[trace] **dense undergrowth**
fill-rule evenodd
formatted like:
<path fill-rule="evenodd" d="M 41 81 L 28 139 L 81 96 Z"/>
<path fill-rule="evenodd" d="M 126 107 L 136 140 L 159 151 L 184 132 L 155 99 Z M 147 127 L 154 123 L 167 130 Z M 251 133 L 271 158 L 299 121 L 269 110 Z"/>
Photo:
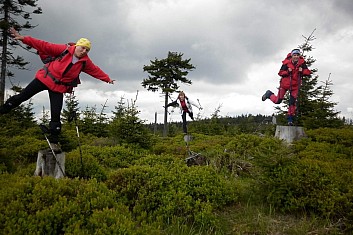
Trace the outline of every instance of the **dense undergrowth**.
<path fill-rule="evenodd" d="M 66 153 L 66 178 L 58 180 L 48 177 L 33 177 L 37 151 L 46 147 L 46 143 L 36 129 L 29 128 L 19 136 L 1 136 L 0 149 L 0 186 L 0 234 L 7 234 L 349 234 L 353 232 L 353 129 L 321 129 L 305 131 L 308 137 L 289 145 L 273 137 L 253 134 L 223 135 L 207 135 L 194 133 L 191 141 L 186 145 L 182 135 L 164 138 L 156 137 L 153 145 L 146 149 L 135 145 L 124 144 L 116 145 L 107 138 L 98 138 L 88 135 L 81 136 L 82 158 L 76 142 L 72 141 L 64 146 Z M 188 166 L 185 161 L 190 152 L 199 153 L 203 160 L 200 165 Z M 74 133 L 68 132 L 64 133 L 67 139 L 75 140 Z"/>

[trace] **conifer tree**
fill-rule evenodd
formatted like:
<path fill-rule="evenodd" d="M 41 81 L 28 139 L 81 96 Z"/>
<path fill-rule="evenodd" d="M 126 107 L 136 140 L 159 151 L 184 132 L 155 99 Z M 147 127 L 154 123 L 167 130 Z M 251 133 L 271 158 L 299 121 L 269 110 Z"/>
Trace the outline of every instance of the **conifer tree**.
<path fill-rule="evenodd" d="M 118 106 L 115 106 L 116 111 L 114 112 L 115 116 L 113 120 L 109 126 L 110 128 L 110 135 L 118 144 L 122 144 L 126 143 L 129 144 L 133 144 L 143 148 L 147 148 L 151 146 L 152 142 L 152 137 L 148 129 L 144 124 L 144 121 L 140 119 L 138 115 L 140 112 L 137 108 L 136 104 L 137 98 L 136 94 L 136 99 L 131 101 L 131 103 L 128 102 L 127 107 L 123 101 L 123 97 L 118 103 Z"/>
<path fill-rule="evenodd" d="M 36 119 L 35 114 L 33 111 L 33 104 L 31 100 L 31 98 L 28 102 L 24 103 L 23 103 L 14 109 L 10 112 L 6 114 L 0 115 L 0 123 L 5 126 L 9 129 L 11 129 L 10 126 L 12 125 L 8 125 L 5 123 L 9 123 L 12 119 L 13 120 L 15 124 L 17 121 L 17 126 L 14 130 L 18 131 L 18 129 L 21 130 L 32 127 L 36 125 Z M 16 93 L 16 92 L 12 87 L 11 89 L 12 91 Z"/>
<path fill-rule="evenodd" d="M 115 106 L 115 111 L 113 111 L 114 116 L 113 118 L 113 122 L 116 119 L 118 119 L 122 117 L 123 117 L 125 110 L 125 106 L 124 97 L 121 97 L 119 101 L 118 102 L 117 106 Z"/>
<path fill-rule="evenodd" d="M 11 78 L 14 76 L 14 72 L 10 71 L 8 67 L 13 67 L 19 69 L 26 69 L 26 66 L 29 62 L 24 61 L 23 57 L 18 56 L 16 57 L 11 50 L 20 44 L 11 38 L 11 36 L 9 32 L 9 28 L 12 27 L 16 28 L 16 30 L 20 31 L 23 29 L 31 29 L 36 27 L 30 24 L 29 20 L 31 20 L 31 14 L 41 14 L 43 10 L 39 7 L 37 7 L 37 0 L 2 0 L 0 3 L 0 13 L 1 17 L 0 22 L 1 35 L 0 39 L 1 49 L 1 63 L 0 86 L 0 105 L 4 104 L 5 94 L 5 83 L 6 77 Z M 31 11 L 29 10 L 35 8 Z"/>
<path fill-rule="evenodd" d="M 43 124 L 47 126 L 49 125 L 50 119 L 49 111 L 45 110 L 45 108 L 43 105 L 42 111 L 42 115 L 39 119 L 41 124 Z"/>
<path fill-rule="evenodd" d="M 105 109 L 107 108 L 107 104 L 106 106 L 108 100 L 106 100 L 104 104 L 103 103 L 102 108 L 100 112 L 97 117 L 97 122 L 95 126 L 96 126 L 96 136 L 103 137 L 107 137 L 108 135 L 108 130 L 107 130 L 109 119 L 107 116 L 106 112 L 105 114 Z"/>
<path fill-rule="evenodd" d="M 73 94 L 66 95 L 65 98 L 65 107 L 62 112 L 63 121 L 66 122 L 73 121 L 70 119 L 75 118 L 78 120 L 79 120 L 80 116 L 79 106 L 79 102 L 75 95 L 72 93 Z"/>
<path fill-rule="evenodd" d="M 333 92 L 330 87 L 334 84 L 332 82 L 330 79 L 330 74 L 328 78 L 320 87 L 319 85 L 318 89 L 319 93 L 317 98 L 310 102 L 312 108 L 308 115 L 302 117 L 303 124 L 306 128 L 310 129 L 314 129 L 322 127 L 338 128 L 344 126 L 344 120 L 339 119 L 338 115 L 340 112 L 334 110 L 334 106 L 338 104 L 329 100 L 333 94 Z"/>
<path fill-rule="evenodd" d="M 97 114 L 97 109 L 95 106 L 93 107 L 86 106 L 85 110 L 82 113 L 82 121 L 80 122 L 83 134 L 84 133 L 95 133 L 95 124 L 96 124 L 98 119 Z"/>

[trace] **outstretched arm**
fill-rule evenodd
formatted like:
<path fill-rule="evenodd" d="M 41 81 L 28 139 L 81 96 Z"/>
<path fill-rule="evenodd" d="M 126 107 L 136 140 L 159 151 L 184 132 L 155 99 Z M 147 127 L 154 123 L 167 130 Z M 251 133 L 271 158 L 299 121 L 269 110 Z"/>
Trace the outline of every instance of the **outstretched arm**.
<path fill-rule="evenodd" d="M 190 104 L 196 107 L 201 110 L 202 110 L 202 107 L 192 100 L 190 99 L 188 100 Z"/>
<path fill-rule="evenodd" d="M 95 65 L 89 58 L 86 63 L 85 69 L 82 71 L 84 72 L 95 78 L 106 82 L 110 84 L 114 84 L 115 80 L 111 79 L 108 74 L 105 73 L 101 68 L 96 65 Z"/>
<path fill-rule="evenodd" d="M 176 106 L 178 105 L 177 100 L 174 101 L 166 105 L 168 106 L 165 107 Z"/>

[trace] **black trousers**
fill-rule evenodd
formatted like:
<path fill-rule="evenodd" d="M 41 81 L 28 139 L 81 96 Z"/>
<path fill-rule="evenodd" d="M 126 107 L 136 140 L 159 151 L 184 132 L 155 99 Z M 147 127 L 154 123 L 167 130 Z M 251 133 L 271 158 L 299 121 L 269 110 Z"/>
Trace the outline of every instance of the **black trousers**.
<path fill-rule="evenodd" d="M 187 124 L 186 117 L 186 113 L 188 113 L 191 119 L 194 120 L 193 114 L 194 113 L 190 112 L 183 111 L 182 116 L 183 126 L 182 124 L 183 130 L 183 131 L 186 135 L 187 131 Z"/>
<path fill-rule="evenodd" d="M 44 90 L 48 90 L 50 102 L 51 120 L 49 126 L 51 136 L 49 138 L 51 142 L 56 143 L 58 142 L 58 136 L 61 132 L 61 125 L 60 118 L 61 112 L 63 105 L 63 93 L 56 92 L 49 90 L 47 86 L 37 79 L 35 79 L 25 87 L 20 93 L 9 98 L 6 102 L 4 106 L 8 107 L 8 112 L 14 108 L 18 107 L 22 103 L 33 97 L 35 95 Z"/>

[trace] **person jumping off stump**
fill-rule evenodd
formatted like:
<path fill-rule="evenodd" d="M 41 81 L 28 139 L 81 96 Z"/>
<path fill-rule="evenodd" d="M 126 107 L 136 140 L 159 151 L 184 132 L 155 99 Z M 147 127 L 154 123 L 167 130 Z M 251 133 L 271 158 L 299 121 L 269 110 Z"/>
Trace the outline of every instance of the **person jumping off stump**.
<path fill-rule="evenodd" d="M 167 107 L 172 106 L 179 106 L 182 118 L 183 124 L 183 130 L 184 134 L 187 134 L 187 128 L 186 113 L 188 113 L 191 119 L 194 120 L 192 108 L 192 105 L 196 107 L 201 110 L 202 110 L 202 107 L 201 107 L 187 97 L 183 91 L 181 91 L 178 96 L 176 100 L 168 104 Z"/>
<path fill-rule="evenodd" d="M 53 149 L 60 149 L 58 142 L 61 131 L 61 125 L 60 116 L 63 105 L 63 94 L 72 92 L 73 88 L 80 84 L 79 75 L 81 71 L 82 71 L 97 79 L 113 84 L 115 80 L 110 79 L 110 77 L 91 61 L 91 59 L 87 55 L 91 48 L 91 44 L 89 40 L 85 38 L 79 39 L 75 45 L 71 46 L 64 44 L 54 44 L 28 36 L 21 36 L 14 28 L 10 28 L 10 32 L 14 39 L 22 41 L 25 44 L 35 49 L 55 58 L 63 54 L 64 50 L 66 53 L 61 57 L 44 65 L 44 67 L 38 70 L 34 78 L 20 93 L 9 98 L 4 105 L 0 107 L 0 114 L 4 114 L 8 113 L 13 109 L 17 107 L 23 102 L 29 99 L 41 91 L 48 90 L 50 103 L 51 115 L 51 119 L 49 125 L 49 130 L 50 134 L 48 138 Z"/>
<path fill-rule="evenodd" d="M 278 74 L 280 77 L 281 75 L 280 85 L 277 96 L 271 91 L 268 89 L 262 97 L 262 101 L 269 99 L 276 104 L 280 104 L 284 97 L 286 92 L 289 90 L 290 94 L 288 113 L 287 115 L 288 125 L 293 125 L 293 118 L 296 112 L 296 100 L 298 96 L 299 88 L 301 84 L 301 77 L 304 75 L 308 76 L 312 73 L 308 68 L 304 59 L 300 54 L 300 49 L 293 49 L 282 62 L 282 65 Z"/>

